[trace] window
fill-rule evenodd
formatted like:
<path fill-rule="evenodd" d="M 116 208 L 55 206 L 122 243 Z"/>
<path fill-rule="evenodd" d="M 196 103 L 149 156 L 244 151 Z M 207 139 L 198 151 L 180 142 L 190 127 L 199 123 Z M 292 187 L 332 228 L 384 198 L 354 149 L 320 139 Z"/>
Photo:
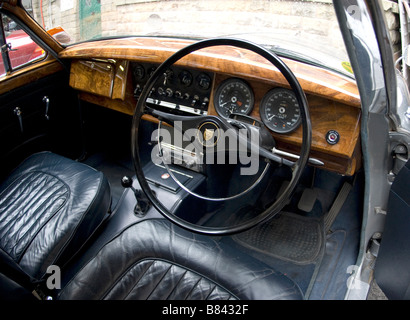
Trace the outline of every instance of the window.
<path fill-rule="evenodd" d="M 335 12 L 332 0 L 257 0 L 252 1 L 238 0 L 208 0 L 202 1 L 192 0 L 27 0 L 21 0 L 21 3 L 30 15 L 48 32 L 58 26 L 61 31 L 52 36 L 64 46 L 79 42 L 110 37 L 137 36 L 177 37 L 196 40 L 221 37 L 233 37 L 257 43 L 280 55 L 326 67 L 351 77 L 346 49 Z"/>
<path fill-rule="evenodd" d="M 34 42 L 28 34 L 23 30 L 19 26 L 16 22 L 5 15 L 1 13 L 0 40 L 1 49 L 0 72 L 0 76 L 4 76 L 8 72 L 28 64 L 42 59 L 46 56 L 46 52 Z"/>

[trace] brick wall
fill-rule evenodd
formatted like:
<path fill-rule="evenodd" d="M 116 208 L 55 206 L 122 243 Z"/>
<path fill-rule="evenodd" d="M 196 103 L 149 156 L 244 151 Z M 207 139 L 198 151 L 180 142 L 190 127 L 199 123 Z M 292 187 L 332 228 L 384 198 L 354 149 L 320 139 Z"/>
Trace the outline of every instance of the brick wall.
<path fill-rule="evenodd" d="M 401 41 L 400 26 L 399 9 L 397 3 L 390 1 L 383 1 L 383 4 L 385 12 L 387 26 L 390 32 L 390 36 L 392 44 L 393 51 L 396 53 L 401 51 Z"/>

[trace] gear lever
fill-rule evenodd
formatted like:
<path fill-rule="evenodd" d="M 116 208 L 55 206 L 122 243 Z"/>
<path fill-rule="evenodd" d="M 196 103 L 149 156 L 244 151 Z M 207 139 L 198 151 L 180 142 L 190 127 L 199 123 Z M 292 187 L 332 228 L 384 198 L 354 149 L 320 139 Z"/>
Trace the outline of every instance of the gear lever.
<path fill-rule="evenodd" d="M 130 176 L 125 176 L 121 178 L 121 183 L 124 188 L 130 188 L 133 192 L 137 201 L 137 202 L 134 208 L 134 213 L 139 217 L 144 217 L 148 211 L 151 205 L 148 199 L 145 195 L 141 190 L 138 190 L 133 187 L 133 180 Z"/>

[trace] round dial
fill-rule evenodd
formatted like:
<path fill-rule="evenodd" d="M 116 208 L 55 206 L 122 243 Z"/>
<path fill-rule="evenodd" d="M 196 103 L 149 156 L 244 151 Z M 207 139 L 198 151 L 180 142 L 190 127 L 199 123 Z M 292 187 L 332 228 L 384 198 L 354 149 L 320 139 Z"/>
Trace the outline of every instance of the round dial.
<path fill-rule="evenodd" d="M 261 119 L 268 128 L 277 133 L 288 133 L 293 131 L 298 128 L 301 122 L 301 117 L 299 104 L 294 93 L 290 90 L 280 88 L 276 88 L 268 92 L 263 99 L 261 103 L 260 110 Z"/>
<path fill-rule="evenodd" d="M 254 95 L 252 90 L 248 84 L 240 79 L 236 79 L 232 78 L 224 81 L 220 84 L 216 92 L 214 99 L 214 105 L 216 110 L 219 115 L 227 119 L 231 113 L 238 113 L 248 115 L 252 110 L 254 103 Z"/>

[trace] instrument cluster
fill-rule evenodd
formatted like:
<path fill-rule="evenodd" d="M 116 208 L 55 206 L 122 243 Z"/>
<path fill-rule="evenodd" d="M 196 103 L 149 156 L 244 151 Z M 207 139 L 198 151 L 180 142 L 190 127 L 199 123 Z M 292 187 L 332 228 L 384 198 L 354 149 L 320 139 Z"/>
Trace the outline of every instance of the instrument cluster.
<path fill-rule="evenodd" d="M 210 73 L 191 69 L 189 70 L 173 66 L 159 79 L 152 89 L 147 100 L 147 104 L 159 109 L 177 114 L 196 115 L 207 115 L 211 94 L 214 75 Z M 260 117 L 265 126 L 273 132 L 283 134 L 295 131 L 301 123 L 301 116 L 299 104 L 293 91 L 285 88 L 274 88 L 266 93 L 261 101 L 259 108 Z M 224 118 L 229 118 L 236 114 L 243 115 L 250 115 L 254 108 L 255 102 L 255 96 L 251 86 L 244 80 L 237 78 L 228 78 L 219 84 L 213 97 L 213 104 L 218 115 Z M 134 95 L 137 100 L 147 81 L 156 69 L 157 65 L 150 64 L 132 63 L 132 68 L 134 87 Z"/>
<path fill-rule="evenodd" d="M 265 126 L 274 132 L 279 133 L 290 133 L 297 129 L 301 123 L 301 115 L 299 105 L 295 95 L 292 90 L 281 88 L 274 88 L 265 94 L 260 104 L 259 110 L 260 116 Z M 214 96 L 214 105 L 217 112 L 221 117 L 228 118 L 233 114 L 249 115 L 252 111 L 254 107 L 255 101 L 253 90 L 248 83 L 238 78 L 229 78 L 221 83 L 218 87 Z"/>

